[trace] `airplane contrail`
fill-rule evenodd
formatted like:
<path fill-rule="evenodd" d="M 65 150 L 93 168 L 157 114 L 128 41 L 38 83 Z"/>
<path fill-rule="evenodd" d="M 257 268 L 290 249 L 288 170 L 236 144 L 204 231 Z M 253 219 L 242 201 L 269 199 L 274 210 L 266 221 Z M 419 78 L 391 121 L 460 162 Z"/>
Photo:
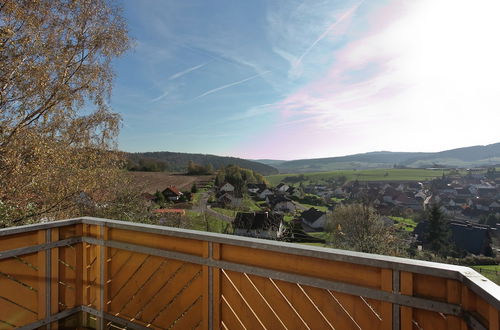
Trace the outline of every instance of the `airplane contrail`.
<path fill-rule="evenodd" d="M 359 8 L 364 1 L 364 0 L 361 1 L 361 2 L 354 6 L 345 13 L 336 21 L 332 24 L 317 38 L 295 62 L 294 65 L 297 66 L 302 62 L 302 60 L 316 45 L 318 43 L 328 35 L 332 29 L 336 27 L 339 24 L 346 18 Z"/>
<path fill-rule="evenodd" d="M 224 85 L 210 90 L 203 93 L 196 97 L 194 98 L 196 99 L 200 98 L 219 91 L 233 86 L 238 85 L 250 80 L 254 79 L 263 75 L 272 72 L 270 71 L 266 71 L 262 73 L 260 73 L 255 75 L 244 79 L 239 81 Z"/>
<path fill-rule="evenodd" d="M 168 78 L 170 80 L 174 80 L 186 74 L 199 69 L 211 62 L 212 61 L 198 65 L 194 66 L 183 71 L 176 73 L 172 75 Z"/>

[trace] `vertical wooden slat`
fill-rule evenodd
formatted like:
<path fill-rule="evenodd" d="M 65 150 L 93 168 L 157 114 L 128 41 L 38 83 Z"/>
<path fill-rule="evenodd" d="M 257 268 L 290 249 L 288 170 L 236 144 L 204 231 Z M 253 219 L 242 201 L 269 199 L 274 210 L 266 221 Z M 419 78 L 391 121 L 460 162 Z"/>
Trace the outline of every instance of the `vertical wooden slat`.
<path fill-rule="evenodd" d="M 464 311 L 468 312 L 472 311 L 471 310 L 472 305 L 470 296 L 469 291 L 467 287 L 463 285 L 462 287 L 461 294 L 462 307 Z M 460 329 L 462 330 L 466 330 L 469 328 L 468 327 L 463 321 Z"/>
<path fill-rule="evenodd" d="M 75 272 L 76 272 L 75 276 L 76 280 L 75 279 L 76 284 L 75 289 L 75 303 L 77 306 L 83 304 L 82 296 L 83 292 L 83 270 L 84 272 L 83 265 L 83 243 L 79 243 L 75 245 L 75 253 L 76 257 Z M 83 236 L 83 224 L 78 224 L 76 228 L 76 236 Z"/>
<path fill-rule="evenodd" d="M 500 323 L 499 319 L 500 319 L 499 311 L 494 307 L 490 305 L 489 308 L 489 330 L 495 330 L 500 329 Z"/>
<path fill-rule="evenodd" d="M 408 272 L 403 272 L 403 270 L 400 274 L 400 290 L 401 294 L 412 296 L 413 294 L 413 274 Z M 401 330 L 412 330 L 413 328 L 412 319 L 413 321 L 413 311 L 411 307 L 401 306 L 400 311 L 400 320 Z"/>
<path fill-rule="evenodd" d="M 219 268 L 213 267 L 212 270 L 212 297 L 213 301 L 212 312 L 212 323 L 213 329 L 219 329 L 222 327 L 221 320 L 221 306 L 222 302 L 221 291 L 221 272 Z M 221 244 L 217 243 L 212 243 L 212 258 L 215 260 L 221 260 Z"/>
<path fill-rule="evenodd" d="M 460 283 L 454 280 L 447 280 L 447 302 L 450 303 L 459 305 L 460 303 L 461 296 L 460 287 L 461 289 Z M 456 317 L 449 315 L 448 315 L 446 320 L 448 329 L 460 329 L 460 319 Z"/>
<path fill-rule="evenodd" d="M 89 272 L 87 266 L 89 263 L 89 254 L 90 244 L 83 242 L 82 245 L 82 305 L 89 306 L 89 287 L 90 283 L 89 276 Z M 84 236 L 88 235 L 90 225 L 86 224 L 82 224 L 82 235 Z"/>
<path fill-rule="evenodd" d="M 50 291 L 51 299 L 50 297 L 51 305 L 51 315 L 59 313 L 59 252 L 59 248 L 52 248 L 50 254 L 51 252 L 51 286 Z M 56 243 L 59 239 L 59 228 L 51 228 L 51 241 Z M 58 329 L 57 324 L 52 324 L 49 329 Z"/>
<path fill-rule="evenodd" d="M 46 251 L 41 251 L 37 252 L 38 282 L 38 287 L 37 285 L 38 293 L 38 320 L 43 320 L 46 316 L 46 278 Z M 46 242 L 46 230 L 39 230 L 37 237 L 37 244 L 42 244 Z"/>
<path fill-rule="evenodd" d="M 97 286 L 98 292 L 99 293 L 98 297 L 99 309 L 101 312 L 105 312 L 108 305 L 104 302 L 107 302 L 106 295 L 106 284 L 105 286 L 107 275 L 107 261 L 107 250 L 109 249 L 104 246 L 98 246 L 98 254 L 96 272 L 98 272 L 97 277 L 99 282 Z M 104 223 L 99 227 L 99 237 L 104 241 L 108 239 L 107 228 Z M 104 319 L 100 317 L 98 324 L 98 329 L 104 329 Z"/>
<path fill-rule="evenodd" d="M 210 308 L 212 303 L 209 303 L 209 297 L 211 293 L 210 283 L 211 279 L 209 275 L 211 271 L 210 267 L 206 266 L 202 266 L 202 285 L 203 289 L 202 296 L 203 294 L 202 303 L 202 325 L 203 329 L 209 329 L 210 322 L 209 319 L 211 312 Z M 203 258 L 211 258 L 211 243 L 204 241 L 203 244 Z"/>
<path fill-rule="evenodd" d="M 393 321 L 392 314 L 393 313 L 392 304 L 387 302 L 382 302 L 381 307 L 382 329 L 391 329 Z M 381 289 L 385 291 L 392 292 L 393 276 L 391 269 L 381 269 Z"/>

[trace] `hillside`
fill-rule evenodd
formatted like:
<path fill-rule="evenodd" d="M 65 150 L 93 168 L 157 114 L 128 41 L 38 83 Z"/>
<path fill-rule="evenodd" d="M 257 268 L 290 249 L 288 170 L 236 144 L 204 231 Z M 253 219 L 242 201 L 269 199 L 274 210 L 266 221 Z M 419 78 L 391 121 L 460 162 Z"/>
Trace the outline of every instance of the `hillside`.
<path fill-rule="evenodd" d="M 310 159 L 306 159 L 283 162 L 279 161 L 272 164 L 282 173 L 292 173 L 328 171 L 356 169 L 391 168 L 395 166 L 403 166 L 415 168 L 423 168 L 440 166 L 443 167 L 471 167 L 486 166 L 500 164 L 500 143 L 483 146 L 475 146 L 455 149 L 432 153 L 414 152 L 393 152 L 385 151 L 373 152 L 337 157 Z M 270 163 L 270 160 L 265 160 L 266 163 Z"/>
<path fill-rule="evenodd" d="M 268 175 L 277 174 L 278 170 L 271 166 L 253 161 L 243 159 L 234 157 L 228 157 L 212 155 L 171 152 L 144 152 L 142 153 L 127 153 L 127 156 L 130 161 L 134 163 L 139 163 L 140 160 L 155 160 L 166 164 L 166 170 L 172 172 L 184 172 L 187 168 L 188 162 L 191 161 L 204 166 L 212 165 L 214 169 L 217 169 L 229 165 L 235 165 L 252 170 L 263 175 Z"/>

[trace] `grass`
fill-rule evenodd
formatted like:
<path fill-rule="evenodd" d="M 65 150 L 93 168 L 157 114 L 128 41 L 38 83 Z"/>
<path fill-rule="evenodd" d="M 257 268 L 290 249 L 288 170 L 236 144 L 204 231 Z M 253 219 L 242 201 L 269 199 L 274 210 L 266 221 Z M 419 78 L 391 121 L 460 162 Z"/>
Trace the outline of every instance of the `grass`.
<path fill-rule="evenodd" d="M 500 265 L 479 265 L 477 266 L 472 266 L 473 270 L 474 269 L 498 285 L 500 285 Z"/>
<path fill-rule="evenodd" d="M 343 176 L 349 181 L 359 180 L 360 181 L 421 181 L 430 180 L 437 177 L 441 177 L 443 173 L 447 174 L 450 170 L 411 169 L 372 169 L 368 170 L 341 170 L 329 172 L 318 172 L 295 174 L 282 174 L 266 176 L 266 180 L 272 184 L 276 185 L 283 181 L 286 177 L 304 175 L 305 179 L 304 183 L 307 184 L 313 182 L 323 182 Z"/>
<path fill-rule="evenodd" d="M 235 210 L 227 209 L 224 208 L 212 207 L 212 211 L 213 210 L 216 212 L 220 213 L 229 217 L 235 217 L 237 212 Z"/>
<path fill-rule="evenodd" d="M 315 208 L 320 211 L 324 212 L 328 212 L 328 207 L 324 206 L 310 205 L 312 204 L 298 203 L 301 205 L 307 208 L 308 209 L 312 207 Z"/>
<path fill-rule="evenodd" d="M 196 230 L 213 232 L 220 233 L 232 233 L 231 224 L 230 224 L 215 217 L 205 213 L 205 214 L 198 212 L 187 210 L 186 215 L 188 222 L 187 226 L 183 227 L 184 228 Z"/>
<path fill-rule="evenodd" d="M 308 234 L 316 238 L 323 239 L 326 241 L 328 240 L 329 236 L 327 232 L 309 232 Z"/>
<path fill-rule="evenodd" d="M 245 208 L 249 209 L 249 211 L 262 211 L 262 209 L 259 204 L 249 197 L 247 196 L 245 196 L 243 200 L 242 207 Z"/>
<path fill-rule="evenodd" d="M 397 227 L 404 229 L 405 231 L 412 232 L 415 228 L 417 225 L 417 224 L 413 219 L 409 218 L 399 217 L 393 216 L 389 216 L 389 218 L 390 218 L 396 222 Z"/>

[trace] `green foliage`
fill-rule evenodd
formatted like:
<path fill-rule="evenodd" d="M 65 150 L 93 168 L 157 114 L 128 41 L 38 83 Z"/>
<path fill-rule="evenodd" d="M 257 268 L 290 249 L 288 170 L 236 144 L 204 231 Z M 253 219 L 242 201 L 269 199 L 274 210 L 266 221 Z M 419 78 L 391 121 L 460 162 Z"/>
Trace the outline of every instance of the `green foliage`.
<path fill-rule="evenodd" d="M 168 170 L 168 165 L 166 162 L 159 160 L 148 158 L 141 158 L 137 159 L 129 158 L 127 160 L 126 169 L 130 171 L 134 171 L 157 172 L 163 172 Z"/>
<path fill-rule="evenodd" d="M 155 194 L 156 199 L 156 203 L 161 207 L 164 207 L 167 202 L 165 197 L 163 193 L 159 191 L 156 191 Z"/>
<path fill-rule="evenodd" d="M 193 183 L 192 187 L 191 188 L 191 193 L 195 194 L 196 192 L 197 194 L 198 190 L 196 183 Z"/>
<path fill-rule="evenodd" d="M 429 223 L 427 230 L 424 236 L 424 240 L 428 248 L 432 251 L 442 256 L 446 256 L 450 251 L 452 247 L 450 241 L 451 232 L 450 231 L 447 218 L 440 209 L 439 205 L 433 204 L 428 211 L 427 215 Z"/>
<path fill-rule="evenodd" d="M 396 227 L 398 227 L 404 230 L 409 232 L 413 232 L 417 224 L 416 221 L 411 218 L 400 217 L 394 216 L 390 216 L 388 217 L 395 221 L 396 225 Z"/>
<path fill-rule="evenodd" d="M 495 228 L 497 223 L 500 223 L 500 216 L 492 213 L 489 213 L 491 214 L 481 216 L 479 222 L 480 224 L 484 224 L 494 228 L 494 226 Z"/>
<path fill-rule="evenodd" d="M 210 164 L 206 166 L 201 165 L 194 162 L 190 160 L 188 163 L 187 172 L 188 175 L 207 175 L 212 174 L 213 167 Z"/>
<path fill-rule="evenodd" d="M 316 195 L 312 194 L 306 194 L 303 196 L 304 197 L 296 200 L 302 204 L 306 204 L 316 206 L 325 206 L 326 204 L 325 200 L 322 198 Z"/>
<path fill-rule="evenodd" d="M 234 165 L 230 165 L 226 167 L 219 170 L 216 175 L 215 182 L 216 186 L 221 186 L 224 182 L 228 182 L 234 186 L 236 191 L 241 193 L 245 191 L 245 185 L 252 183 L 267 183 L 264 177 L 260 174 L 252 170 L 244 168 Z"/>
<path fill-rule="evenodd" d="M 214 169 L 220 169 L 232 164 L 243 168 L 247 168 L 264 175 L 278 174 L 278 170 L 274 167 L 257 162 L 233 157 L 225 157 L 212 155 L 169 152 L 145 152 L 143 153 L 130 153 L 126 154 L 127 158 L 137 159 L 144 158 L 154 159 L 168 163 L 170 171 L 181 172 L 186 171 L 189 161 L 192 161 L 202 166 L 206 167 L 209 172 L 214 172 Z"/>

